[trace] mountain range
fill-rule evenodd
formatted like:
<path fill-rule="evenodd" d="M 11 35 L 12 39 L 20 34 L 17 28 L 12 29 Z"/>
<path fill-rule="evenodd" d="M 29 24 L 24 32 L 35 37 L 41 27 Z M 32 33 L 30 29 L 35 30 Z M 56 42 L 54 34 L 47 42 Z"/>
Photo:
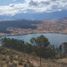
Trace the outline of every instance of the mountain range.
<path fill-rule="evenodd" d="M 67 17 L 67 11 L 65 10 L 63 11 L 59 11 L 58 13 L 58 11 L 50 13 L 44 13 L 46 12 L 40 13 L 29 13 L 31 12 L 27 13 L 20 13 L 13 16 L 7 15 L 8 16 L 4 15 L 0 15 L 0 20 L 15 20 L 19 19 L 19 20 L 23 19 L 32 20 L 40 20 L 53 19 L 58 19 L 62 18 Z"/>

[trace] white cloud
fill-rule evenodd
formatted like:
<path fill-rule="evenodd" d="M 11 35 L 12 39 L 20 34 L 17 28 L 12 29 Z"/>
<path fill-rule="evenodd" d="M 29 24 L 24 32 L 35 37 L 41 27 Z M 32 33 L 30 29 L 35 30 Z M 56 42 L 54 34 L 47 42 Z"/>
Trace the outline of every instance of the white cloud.
<path fill-rule="evenodd" d="M 8 5 L 1 5 L 0 8 L 0 15 L 11 15 L 12 16 L 18 13 L 23 13 L 30 12 L 27 10 L 30 10 L 34 12 L 40 13 L 45 12 L 52 12 L 64 10 L 67 10 L 67 0 L 26 0 L 22 3 L 16 3 L 18 4 L 13 3 Z M 13 0 L 15 1 L 17 0 Z"/>

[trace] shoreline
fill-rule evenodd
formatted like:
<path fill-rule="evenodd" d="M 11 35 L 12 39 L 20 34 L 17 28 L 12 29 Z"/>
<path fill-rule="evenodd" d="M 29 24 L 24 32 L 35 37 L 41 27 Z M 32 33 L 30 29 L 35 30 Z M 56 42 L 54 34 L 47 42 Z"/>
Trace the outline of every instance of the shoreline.
<path fill-rule="evenodd" d="M 63 33 L 51 32 L 44 32 L 40 33 L 32 33 L 20 34 L 15 34 L 17 35 L 13 34 L 15 35 L 8 34 L 4 36 L 18 36 L 25 35 L 36 34 L 52 34 L 50 33 L 55 34 L 60 34 L 67 35 L 67 33 Z"/>
<path fill-rule="evenodd" d="M 0 35 L 0 37 L 5 36 L 3 37 L 10 36 L 20 36 L 25 35 L 36 34 L 60 34 L 67 35 L 67 33 L 55 32 L 41 32 L 37 33 L 31 33 L 19 34 L 13 34 L 5 33 L 2 35 Z"/>

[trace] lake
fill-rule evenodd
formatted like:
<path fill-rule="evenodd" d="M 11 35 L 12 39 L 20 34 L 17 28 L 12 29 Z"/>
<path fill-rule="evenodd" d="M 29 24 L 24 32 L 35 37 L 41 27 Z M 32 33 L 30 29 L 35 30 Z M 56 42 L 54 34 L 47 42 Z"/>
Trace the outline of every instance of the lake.
<path fill-rule="evenodd" d="M 48 37 L 49 42 L 53 45 L 58 46 L 64 42 L 67 42 L 67 34 L 63 34 L 53 33 L 44 33 L 40 34 L 30 34 L 24 35 L 12 36 L 7 36 L 7 38 L 12 38 L 20 40 L 24 40 L 26 42 L 30 42 L 30 39 L 34 37 L 39 37 L 37 36 L 44 35 L 47 39 Z"/>

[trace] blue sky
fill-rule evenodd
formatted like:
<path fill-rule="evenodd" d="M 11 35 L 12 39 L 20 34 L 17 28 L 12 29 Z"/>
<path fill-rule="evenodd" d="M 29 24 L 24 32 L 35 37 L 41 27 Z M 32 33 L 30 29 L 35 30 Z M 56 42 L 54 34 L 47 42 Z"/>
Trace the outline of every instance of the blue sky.
<path fill-rule="evenodd" d="M 23 0 L 0 0 L 0 5 L 8 5 L 12 3 L 20 3 L 25 1 Z"/>
<path fill-rule="evenodd" d="M 24 19 L 55 19 L 60 18 L 67 17 L 67 0 L 0 0 L 0 19 L 13 19 L 11 18 L 16 19 L 18 18 L 21 19 L 19 18 Z"/>

